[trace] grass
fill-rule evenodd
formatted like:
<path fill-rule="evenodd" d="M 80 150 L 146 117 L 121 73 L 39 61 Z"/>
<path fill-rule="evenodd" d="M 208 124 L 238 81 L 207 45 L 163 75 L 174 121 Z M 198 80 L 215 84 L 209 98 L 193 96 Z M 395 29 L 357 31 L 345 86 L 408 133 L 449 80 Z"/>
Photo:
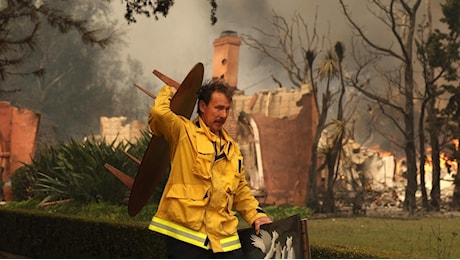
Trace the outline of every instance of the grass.
<path fill-rule="evenodd" d="M 361 217 L 357 218 L 340 218 L 318 219 L 309 220 L 308 225 L 309 238 L 311 243 L 315 243 L 342 246 L 352 247 L 390 252 L 397 252 L 417 258 L 460 258 L 460 247 L 458 247 L 458 235 L 460 232 L 459 218 L 433 218 L 411 219 L 391 219 Z"/>

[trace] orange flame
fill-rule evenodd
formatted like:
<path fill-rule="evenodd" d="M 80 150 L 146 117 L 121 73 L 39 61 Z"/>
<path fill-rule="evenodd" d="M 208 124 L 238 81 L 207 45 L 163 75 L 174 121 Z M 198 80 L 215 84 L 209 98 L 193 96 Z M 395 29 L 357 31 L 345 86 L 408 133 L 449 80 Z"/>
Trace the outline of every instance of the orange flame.
<path fill-rule="evenodd" d="M 440 168 L 443 169 L 447 167 L 450 167 L 450 172 L 457 172 L 457 168 L 458 166 L 456 161 L 454 160 L 450 160 L 446 154 L 445 153 L 441 153 L 440 156 Z M 431 154 L 428 154 L 427 152 L 427 159 L 424 166 L 425 170 L 425 172 L 432 172 L 433 168 L 432 165 L 432 161 Z M 458 139 L 456 144 L 457 146 L 458 144 Z M 432 150 L 430 149 L 429 149 L 430 151 Z M 427 151 L 428 153 L 428 148 Z"/>

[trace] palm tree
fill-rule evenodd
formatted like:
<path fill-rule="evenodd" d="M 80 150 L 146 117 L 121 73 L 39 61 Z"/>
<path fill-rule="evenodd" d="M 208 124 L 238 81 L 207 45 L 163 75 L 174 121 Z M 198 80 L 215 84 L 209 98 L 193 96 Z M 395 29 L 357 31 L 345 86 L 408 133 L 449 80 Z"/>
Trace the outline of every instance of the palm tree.
<path fill-rule="evenodd" d="M 317 130 L 317 134 L 321 134 L 322 131 L 327 128 L 326 122 L 328 114 L 328 110 L 332 102 L 332 98 L 335 94 L 331 93 L 331 81 L 338 76 L 339 69 L 337 65 L 337 58 L 330 49 L 326 54 L 325 59 L 320 62 L 319 70 L 319 74 L 320 80 L 326 80 L 325 90 L 323 94 L 322 103 L 322 107 L 319 119 Z M 335 152 L 336 147 L 335 146 L 336 140 L 333 140 L 333 146 L 329 149 L 323 150 L 325 153 L 325 159 L 324 164 L 327 165 L 328 174 L 327 183 L 327 188 L 323 211 L 328 212 L 333 212 L 335 208 L 334 205 L 334 198 L 333 189 L 334 181 L 335 163 L 337 156 Z"/>

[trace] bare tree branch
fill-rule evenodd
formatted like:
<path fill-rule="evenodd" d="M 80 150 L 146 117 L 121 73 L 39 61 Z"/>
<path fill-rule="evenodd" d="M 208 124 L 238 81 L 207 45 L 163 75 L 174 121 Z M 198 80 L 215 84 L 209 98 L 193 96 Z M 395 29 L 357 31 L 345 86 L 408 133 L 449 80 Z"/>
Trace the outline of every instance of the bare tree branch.
<path fill-rule="evenodd" d="M 308 27 L 306 22 L 298 13 L 289 23 L 285 18 L 280 16 L 273 10 L 273 15 L 271 24 L 273 29 L 273 33 L 268 33 L 261 29 L 256 27 L 252 28 L 257 32 L 267 39 L 256 38 L 251 35 L 242 34 L 242 39 L 243 43 L 257 50 L 263 54 L 264 58 L 268 58 L 281 66 L 287 74 L 290 81 L 295 87 L 299 88 L 307 82 L 309 69 L 305 54 L 306 50 L 304 42 L 306 41 L 307 48 L 313 43 L 318 41 L 318 37 L 315 30 L 312 36 L 308 33 Z"/>
<path fill-rule="evenodd" d="M 349 22 L 358 33 L 358 34 L 368 45 L 381 52 L 399 59 L 404 62 L 404 58 L 395 52 L 391 50 L 391 46 L 390 48 L 385 48 L 378 45 L 369 39 L 360 26 L 352 19 L 349 11 L 343 0 L 339 0 L 340 3 L 344 14 L 347 19 Z M 392 0 L 393 3 L 394 0 Z"/>

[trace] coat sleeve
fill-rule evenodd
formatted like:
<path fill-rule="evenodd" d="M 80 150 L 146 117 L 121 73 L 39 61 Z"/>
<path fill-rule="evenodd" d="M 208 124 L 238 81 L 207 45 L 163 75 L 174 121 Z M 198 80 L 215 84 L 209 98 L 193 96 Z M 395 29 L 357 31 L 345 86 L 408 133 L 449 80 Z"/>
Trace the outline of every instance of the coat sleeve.
<path fill-rule="evenodd" d="M 165 85 L 166 86 L 162 87 L 157 96 L 153 105 L 150 110 L 148 122 L 151 129 L 154 135 L 158 136 L 162 136 L 170 143 L 177 141 L 180 131 L 182 123 L 182 119 L 172 111 L 170 106 L 172 97 L 174 96 L 174 93 L 169 86 Z"/>
<path fill-rule="evenodd" d="M 234 207 L 241 215 L 249 225 L 253 225 L 254 221 L 259 218 L 267 216 L 260 206 L 257 200 L 252 193 L 250 188 L 246 180 L 245 171 L 242 160 L 241 162 L 241 167 L 242 169 L 240 174 L 238 175 L 239 181 L 238 187 L 235 193 L 234 200 Z M 241 154 L 238 156 L 242 158 Z"/>

